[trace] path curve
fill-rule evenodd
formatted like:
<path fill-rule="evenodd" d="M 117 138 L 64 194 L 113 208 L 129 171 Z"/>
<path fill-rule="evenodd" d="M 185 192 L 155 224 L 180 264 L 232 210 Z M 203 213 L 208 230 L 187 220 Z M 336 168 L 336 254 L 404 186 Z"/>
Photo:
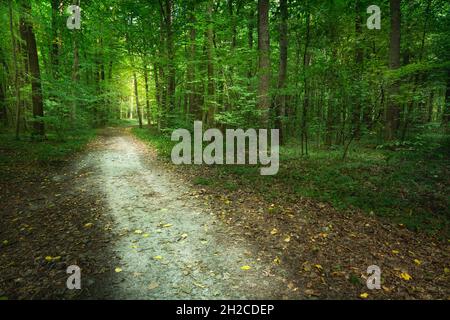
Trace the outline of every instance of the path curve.
<path fill-rule="evenodd" d="M 112 253 L 118 258 L 115 267 L 120 272 L 110 271 L 110 278 L 99 281 L 97 297 L 120 299 L 269 299 L 292 298 L 292 291 L 287 289 L 284 271 L 280 267 L 275 270 L 272 264 L 264 264 L 258 257 L 257 248 L 246 242 L 246 240 L 231 232 L 230 227 L 220 221 L 204 202 L 192 195 L 192 190 L 179 179 L 160 166 L 143 143 L 132 137 L 128 130 L 107 128 L 100 135 L 97 147 L 87 153 L 78 163 L 78 170 L 89 168 L 93 173 L 90 179 L 92 186 L 100 187 L 107 204 L 106 215 L 112 215 L 114 222 L 111 232 L 118 234 L 117 241 L 111 243 Z M 242 270 L 242 266 L 249 266 L 250 270 Z"/>

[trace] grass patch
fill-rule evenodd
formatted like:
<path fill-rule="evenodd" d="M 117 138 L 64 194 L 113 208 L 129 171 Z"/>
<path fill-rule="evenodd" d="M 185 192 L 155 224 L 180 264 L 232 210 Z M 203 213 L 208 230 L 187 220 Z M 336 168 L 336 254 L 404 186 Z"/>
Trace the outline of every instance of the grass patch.
<path fill-rule="evenodd" d="M 437 143 L 425 140 L 419 148 L 402 150 L 367 148 L 361 145 L 353 147 L 346 161 L 342 161 L 342 148 L 337 147 L 333 150 L 312 150 L 308 157 L 301 157 L 296 146 L 283 147 L 280 151 L 280 170 L 276 176 L 260 176 L 258 166 L 236 165 L 215 165 L 214 176 L 207 178 L 196 178 L 194 183 L 201 185 L 215 185 L 230 191 L 236 190 L 238 185 L 250 187 L 258 192 L 269 201 L 295 201 L 300 195 L 330 203 L 338 210 L 355 208 L 387 218 L 391 222 L 403 224 L 411 230 L 422 231 L 449 237 L 450 206 L 448 177 L 450 167 L 448 142 Z M 156 148 L 161 156 L 170 160 L 170 153 L 175 142 L 170 141 L 170 137 L 145 130 L 134 128 L 133 133 Z"/>
<path fill-rule="evenodd" d="M 49 133 L 46 140 L 42 141 L 34 141 L 27 137 L 16 140 L 14 134 L 6 133 L 0 135 L 0 166 L 18 165 L 36 162 L 40 164 L 47 164 L 54 162 L 62 161 L 70 155 L 83 149 L 88 142 L 95 137 L 95 130 L 84 130 L 72 132 L 66 135 L 64 141 L 59 140 L 56 135 Z"/>

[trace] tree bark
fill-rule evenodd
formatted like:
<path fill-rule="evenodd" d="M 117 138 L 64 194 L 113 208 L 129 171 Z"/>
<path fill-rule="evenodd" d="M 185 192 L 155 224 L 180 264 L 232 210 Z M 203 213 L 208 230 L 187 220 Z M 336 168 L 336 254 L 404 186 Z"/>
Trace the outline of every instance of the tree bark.
<path fill-rule="evenodd" d="M 60 0 L 51 0 L 52 13 L 51 17 L 52 39 L 52 43 L 50 53 L 50 57 L 53 77 L 55 80 L 58 76 L 59 54 L 59 20 Z"/>
<path fill-rule="evenodd" d="M 280 12 L 281 16 L 280 25 L 280 32 L 279 45 L 280 49 L 279 68 L 278 86 L 277 113 L 277 117 L 276 126 L 279 130 L 280 143 L 284 143 L 285 137 L 285 123 L 286 95 L 283 91 L 286 87 L 287 83 L 287 68 L 288 46 L 288 0 L 280 0 Z"/>
<path fill-rule="evenodd" d="M 208 80 L 207 89 L 207 95 L 208 93 L 207 102 L 207 125 L 212 126 L 214 122 L 215 107 L 214 102 L 215 87 L 214 80 L 214 67 L 213 54 L 214 42 L 213 20 L 212 16 L 213 10 L 213 1 L 209 0 L 208 4 L 207 13 L 208 17 L 207 40 L 207 82 Z"/>
<path fill-rule="evenodd" d="M 20 138 L 19 137 L 20 129 L 20 119 L 21 107 L 20 109 L 21 103 L 20 99 L 19 77 L 19 73 L 17 61 L 17 49 L 16 40 L 14 32 L 13 13 L 11 0 L 8 1 L 9 17 L 9 25 L 10 29 L 12 46 L 11 45 L 13 55 L 14 65 L 14 83 L 16 103 L 16 126 L 15 131 L 16 139 Z"/>
<path fill-rule="evenodd" d="M 150 128 L 151 125 L 151 113 L 150 106 L 149 93 L 148 74 L 148 70 L 147 65 L 144 61 L 144 77 L 145 85 L 146 103 L 147 122 L 147 123 Z"/>
<path fill-rule="evenodd" d="M 362 98 L 360 81 L 362 81 L 362 77 L 364 57 L 364 51 L 363 47 L 361 43 L 363 41 L 362 32 L 362 12 L 361 0 L 355 0 L 355 35 L 356 39 L 355 54 L 355 104 L 353 112 L 352 121 L 352 132 L 350 133 L 354 139 L 359 139 L 361 135 L 361 109 L 362 103 L 361 98 Z"/>
<path fill-rule="evenodd" d="M 173 17 L 172 13 L 173 9 L 173 0 L 166 0 L 166 22 L 167 42 L 168 64 L 168 82 L 167 80 L 168 86 L 167 91 L 169 107 L 169 111 L 173 111 L 175 106 L 175 56 L 173 40 L 173 29 L 172 31 Z"/>
<path fill-rule="evenodd" d="M 268 116 L 270 105 L 270 96 L 269 92 L 270 88 L 270 47 L 269 24 L 269 7 L 270 5 L 269 0 L 258 0 L 258 38 L 259 60 L 259 75 L 258 98 L 258 106 L 261 112 L 261 122 L 264 127 L 268 127 Z"/>
<path fill-rule="evenodd" d="M 310 20 L 311 16 L 308 10 L 306 17 L 306 36 L 305 47 L 303 57 L 303 73 L 304 95 L 302 115 L 301 136 L 301 151 L 302 155 L 304 154 L 308 155 L 308 129 L 307 125 L 308 125 L 307 121 L 309 105 L 310 104 L 309 97 L 309 84 L 307 75 L 307 71 L 310 61 L 310 57 L 308 51 L 309 51 L 310 33 Z"/>
<path fill-rule="evenodd" d="M 400 53 L 401 31 L 401 7 L 400 9 L 401 0 L 390 0 L 391 29 L 390 36 L 389 59 L 389 68 L 393 70 L 400 68 Z M 400 106 L 395 96 L 399 90 L 399 82 L 395 81 L 390 88 L 390 97 L 386 113 L 386 121 L 385 128 L 386 140 L 391 140 L 395 139 L 400 125 Z"/>
<path fill-rule="evenodd" d="M 196 67 L 195 61 L 196 59 L 196 29 L 195 25 L 196 21 L 195 12 L 195 0 L 191 0 L 189 3 L 189 20 L 190 24 L 189 31 L 189 48 L 188 50 L 189 54 L 189 58 L 187 70 L 187 75 L 188 99 L 189 112 L 194 115 L 194 120 L 201 120 L 201 113 L 198 107 L 198 102 L 196 98 L 196 88 L 195 81 L 196 71 L 195 73 Z"/>
<path fill-rule="evenodd" d="M 142 117 L 141 110 L 139 106 L 138 87 L 137 76 L 135 70 L 133 73 L 134 85 L 134 89 L 136 106 L 137 116 L 138 114 L 139 128 L 141 128 L 141 130 L 143 126 L 142 123 Z"/>
<path fill-rule="evenodd" d="M 26 2 L 22 2 L 24 11 L 28 16 L 24 18 L 24 24 L 27 48 L 30 72 L 31 74 L 32 96 L 33 115 L 34 119 L 33 126 L 33 135 L 43 138 L 45 134 L 44 123 L 41 118 L 44 114 L 42 91 L 40 69 L 35 35 L 33 29 L 29 16 L 31 16 L 31 8 L 30 4 Z"/>

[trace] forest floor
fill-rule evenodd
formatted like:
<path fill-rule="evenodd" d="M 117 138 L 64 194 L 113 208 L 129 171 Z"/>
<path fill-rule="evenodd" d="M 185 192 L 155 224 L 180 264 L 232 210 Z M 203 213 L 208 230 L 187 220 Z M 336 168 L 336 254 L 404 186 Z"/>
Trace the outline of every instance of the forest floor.
<path fill-rule="evenodd" d="M 359 212 L 337 212 L 330 205 L 302 197 L 290 202 L 269 201 L 248 186 L 229 188 L 196 184 L 198 177 L 208 175 L 215 177 L 215 167 L 176 166 L 156 158 L 156 150 L 131 135 L 128 129 L 110 128 L 101 131 L 85 151 L 67 160 L 36 167 L 9 164 L 3 167 L 0 179 L 0 298 L 19 299 L 77 298 L 138 299 L 244 299 L 248 298 L 285 299 L 413 299 L 450 298 L 449 259 L 448 243 L 423 233 L 412 232 L 401 226 L 387 223 Z M 67 290 L 65 284 L 68 276 L 65 271 L 68 265 L 81 266 L 82 290 Z M 366 286 L 367 268 L 370 264 L 381 267 L 382 290 L 368 290 Z"/>

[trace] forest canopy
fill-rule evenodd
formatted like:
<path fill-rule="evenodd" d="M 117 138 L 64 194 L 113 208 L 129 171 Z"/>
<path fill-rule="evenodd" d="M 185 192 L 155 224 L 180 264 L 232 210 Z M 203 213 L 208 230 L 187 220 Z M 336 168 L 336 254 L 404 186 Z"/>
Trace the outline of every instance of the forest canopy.
<path fill-rule="evenodd" d="M 3 26 L 1 30 L 0 115 L 3 129 L 14 128 L 18 136 L 30 132 L 35 136 L 45 136 L 45 132 L 52 132 L 61 137 L 71 130 L 88 126 L 98 127 L 125 118 L 137 118 L 141 126 L 147 124 L 161 130 L 183 127 L 192 128 L 193 120 L 203 120 L 208 127 L 268 127 L 281 129 L 282 142 L 300 141 L 305 154 L 312 140 L 317 146 L 344 145 L 362 137 L 374 138 L 377 144 L 392 140 L 409 141 L 428 126 L 448 127 L 449 72 L 449 3 L 443 0 L 411 1 L 378 1 L 381 12 L 381 28 L 371 30 L 365 24 L 370 15 L 366 10 L 372 3 L 363 0 L 307 1 L 213 1 L 178 1 L 170 0 L 148 1 L 17 1 L 3 0 L 0 11 Z M 81 6 L 81 28 L 71 30 L 65 25 L 70 15 L 68 7 L 73 4 Z"/>

